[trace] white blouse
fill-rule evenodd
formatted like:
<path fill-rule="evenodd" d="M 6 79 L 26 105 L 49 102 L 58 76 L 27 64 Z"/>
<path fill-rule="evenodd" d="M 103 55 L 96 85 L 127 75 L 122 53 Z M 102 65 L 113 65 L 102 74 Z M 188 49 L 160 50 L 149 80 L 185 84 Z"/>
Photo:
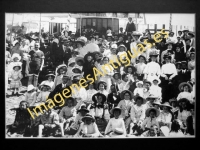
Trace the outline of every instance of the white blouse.
<path fill-rule="evenodd" d="M 105 130 L 105 134 L 106 134 L 111 131 L 113 131 L 117 128 L 122 128 L 124 132 L 125 135 L 126 133 L 125 124 L 123 119 L 122 118 L 114 119 L 116 118 L 111 118 L 109 121 Z"/>
<path fill-rule="evenodd" d="M 136 71 L 137 69 L 136 73 L 139 74 L 143 74 L 144 71 L 146 67 L 146 64 L 144 63 L 139 63 L 135 65 Z"/>
<path fill-rule="evenodd" d="M 162 65 L 161 70 L 161 76 L 164 77 L 165 77 L 165 74 L 173 74 L 173 76 L 177 75 L 177 71 L 175 65 L 171 63 L 166 64 Z"/>
<path fill-rule="evenodd" d="M 160 66 L 158 63 L 154 62 L 151 62 L 147 64 L 145 69 L 144 72 L 145 74 L 152 75 L 152 76 L 157 74 L 157 75 L 159 78 L 161 73 Z"/>
<path fill-rule="evenodd" d="M 183 98 L 184 98 L 188 99 L 192 104 L 193 100 L 193 94 L 188 92 L 181 92 L 180 94 L 179 92 L 179 96 L 178 94 L 177 100 L 179 100 Z"/>

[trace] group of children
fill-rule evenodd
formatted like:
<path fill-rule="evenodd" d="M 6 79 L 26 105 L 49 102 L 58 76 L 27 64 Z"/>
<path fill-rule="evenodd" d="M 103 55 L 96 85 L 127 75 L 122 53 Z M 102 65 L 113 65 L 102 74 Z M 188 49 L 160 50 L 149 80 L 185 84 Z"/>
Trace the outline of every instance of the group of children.
<path fill-rule="evenodd" d="M 82 137 L 127 137 L 166 136 L 179 136 L 194 135 L 194 128 L 195 80 L 194 74 L 195 68 L 195 53 L 190 50 L 186 45 L 186 51 L 181 62 L 177 62 L 179 58 L 177 57 L 179 50 L 172 49 L 182 42 L 173 43 L 168 39 L 163 39 L 162 43 L 156 43 L 153 39 L 149 39 L 135 31 L 130 37 L 135 37 L 130 41 L 124 41 L 124 36 L 120 35 L 119 41 L 112 40 L 112 35 L 107 36 L 108 40 L 102 39 L 98 39 L 93 36 L 88 41 L 85 37 L 81 37 L 75 41 L 75 46 L 71 51 L 71 57 L 66 63 L 60 64 L 55 68 L 55 72 L 47 72 L 43 81 L 37 87 L 31 84 L 28 85 L 24 100 L 20 102 L 19 108 L 15 108 L 16 113 L 15 122 L 9 126 L 7 132 L 10 137 L 14 132 L 31 137 L 65 136 Z M 7 67 L 6 73 L 12 92 L 12 96 L 18 96 L 24 94 L 20 92 L 22 73 L 22 63 L 20 62 L 21 56 L 15 53 L 12 56 L 6 55 Z M 56 106 L 52 109 L 41 108 L 43 113 L 38 111 L 39 116 L 34 119 L 27 115 L 27 108 L 33 108 L 41 104 L 47 105 L 46 100 L 58 92 L 59 85 L 61 89 L 76 83 L 79 88 L 73 87 L 74 91 L 70 98 L 65 99 L 65 104 L 61 107 Z M 132 48 L 139 49 L 135 46 L 138 44 L 147 45 L 142 41 L 146 38 L 154 46 L 151 48 L 147 48 L 146 51 L 135 58 L 129 58 Z M 95 39 L 98 44 L 100 51 L 88 52 L 84 54 L 85 47 L 89 45 L 95 44 Z M 84 76 L 85 80 L 89 74 L 92 79 L 98 78 L 92 82 L 87 80 L 88 87 L 80 86 L 79 82 Z M 105 73 L 104 75 L 99 75 L 95 77 L 93 70 L 95 68 Z M 114 61 L 115 67 L 108 62 Z M 120 59 L 120 55 L 125 56 Z"/>

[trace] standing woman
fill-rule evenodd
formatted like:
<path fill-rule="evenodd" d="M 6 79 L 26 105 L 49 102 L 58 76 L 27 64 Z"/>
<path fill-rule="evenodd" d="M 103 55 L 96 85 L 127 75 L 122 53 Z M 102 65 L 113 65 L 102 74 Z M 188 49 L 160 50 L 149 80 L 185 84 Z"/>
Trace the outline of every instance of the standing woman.
<path fill-rule="evenodd" d="M 137 58 L 139 59 L 139 63 L 137 65 L 136 63 L 134 67 L 136 68 L 136 72 L 138 80 L 143 81 L 144 77 L 144 71 L 146 67 L 145 60 L 146 62 L 146 57 L 142 55 L 141 55 Z"/>
<path fill-rule="evenodd" d="M 110 86 L 112 85 L 111 78 L 114 74 L 113 69 L 114 71 L 113 67 L 109 64 L 109 59 L 108 57 L 104 57 L 103 59 L 103 63 L 102 65 L 98 65 L 97 68 L 99 71 L 103 72 L 104 76 L 102 76 L 101 75 L 100 80 L 105 82 L 107 83 L 107 87 L 106 91 L 109 92 L 110 90 Z"/>
<path fill-rule="evenodd" d="M 151 62 L 147 63 L 146 67 L 144 71 L 145 77 L 144 75 L 144 79 L 148 80 L 148 81 L 152 82 L 155 77 L 159 78 L 161 73 L 160 69 L 160 65 L 157 63 L 156 62 L 157 57 L 158 55 L 157 51 L 151 51 L 150 54 Z"/>
<path fill-rule="evenodd" d="M 122 110 L 120 117 L 121 118 L 123 118 L 125 123 L 125 127 L 127 131 L 129 126 L 129 125 L 131 121 L 130 114 L 131 109 L 133 105 L 134 105 L 132 101 L 133 99 L 133 94 L 132 92 L 128 90 L 125 90 L 121 92 L 120 96 L 122 100 L 119 102 L 118 107 L 120 107 Z"/>
<path fill-rule="evenodd" d="M 175 89 L 176 85 L 174 85 L 176 79 L 177 73 L 177 72 L 176 68 L 174 64 L 170 62 L 171 60 L 171 56 L 167 55 L 164 55 L 164 59 L 166 63 L 167 64 L 162 65 L 161 70 L 161 81 L 162 93 L 163 91 L 162 96 L 162 101 L 164 102 L 168 102 L 171 98 L 175 97 L 175 93 L 173 92 L 177 89 Z"/>

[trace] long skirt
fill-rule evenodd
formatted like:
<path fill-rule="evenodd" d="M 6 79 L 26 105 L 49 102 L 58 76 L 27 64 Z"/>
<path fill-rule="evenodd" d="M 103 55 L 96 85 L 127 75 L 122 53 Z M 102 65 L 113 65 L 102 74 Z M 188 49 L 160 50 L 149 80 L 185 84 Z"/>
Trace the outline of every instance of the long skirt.
<path fill-rule="evenodd" d="M 137 74 L 137 79 L 141 81 L 143 81 L 144 75 L 145 74 Z"/>

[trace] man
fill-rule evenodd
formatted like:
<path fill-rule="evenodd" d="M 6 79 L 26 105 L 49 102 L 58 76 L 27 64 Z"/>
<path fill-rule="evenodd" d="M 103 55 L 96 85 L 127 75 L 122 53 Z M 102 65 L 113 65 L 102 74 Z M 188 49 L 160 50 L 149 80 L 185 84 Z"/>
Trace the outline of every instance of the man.
<path fill-rule="evenodd" d="M 13 48 L 11 51 L 11 56 L 15 53 L 19 54 L 21 56 L 21 60 L 19 61 L 23 62 L 23 52 L 24 51 L 20 50 L 20 43 L 18 41 L 14 41 L 13 44 L 14 47 Z"/>
<path fill-rule="evenodd" d="M 44 64 L 44 54 L 40 49 L 39 51 L 40 45 L 37 41 L 37 43 L 35 43 L 34 50 L 31 50 L 29 53 L 29 54 L 31 57 L 31 61 L 29 63 L 29 72 L 28 77 L 29 75 L 28 85 L 32 84 L 33 81 L 33 85 L 36 87 L 37 87 L 38 81 L 39 72 L 43 70 L 42 69 Z"/>
<path fill-rule="evenodd" d="M 121 26 L 119 30 L 119 35 L 124 35 L 123 28 Z"/>
<path fill-rule="evenodd" d="M 44 45 L 39 49 L 44 53 L 45 57 L 45 64 L 47 60 L 51 58 L 49 58 L 50 56 L 51 48 L 48 44 L 48 39 L 45 39 L 44 41 Z"/>
<path fill-rule="evenodd" d="M 128 23 L 127 23 L 125 31 L 127 34 L 127 35 L 133 33 L 131 32 L 136 31 L 136 28 L 134 23 L 133 22 L 131 17 L 128 18 Z"/>
<path fill-rule="evenodd" d="M 69 39 L 65 38 L 62 40 L 62 42 L 57 49 L 56 56 L 57 54 L 57 65 L 64 64 L 68 64 L 68 61 L 71 57 L 71 49 L 69 45 L 70 42 Z"/>
<path fill-rule="evenodd" d="M 53 91 L 49 94 L 48 99 L 54 99 L 54 95 L 60 93 L 62 95 L 63 95 L 63 91 L 62 93 L 63 89 L 65 89 L 66 88 L 70 90 L 68 94 L 65 95 L 67 96 L 71 95 L 71 89 L 69 87 L 71 84 L 71 78 L 69 76 L 65 75 L 64 75 L 62 79 L 62 83 L 57 85 Z M 56 107 L 59 103 L 55 103 Z M 61 97 L 65 98 L 64 97 L 64 96 Z"/>

